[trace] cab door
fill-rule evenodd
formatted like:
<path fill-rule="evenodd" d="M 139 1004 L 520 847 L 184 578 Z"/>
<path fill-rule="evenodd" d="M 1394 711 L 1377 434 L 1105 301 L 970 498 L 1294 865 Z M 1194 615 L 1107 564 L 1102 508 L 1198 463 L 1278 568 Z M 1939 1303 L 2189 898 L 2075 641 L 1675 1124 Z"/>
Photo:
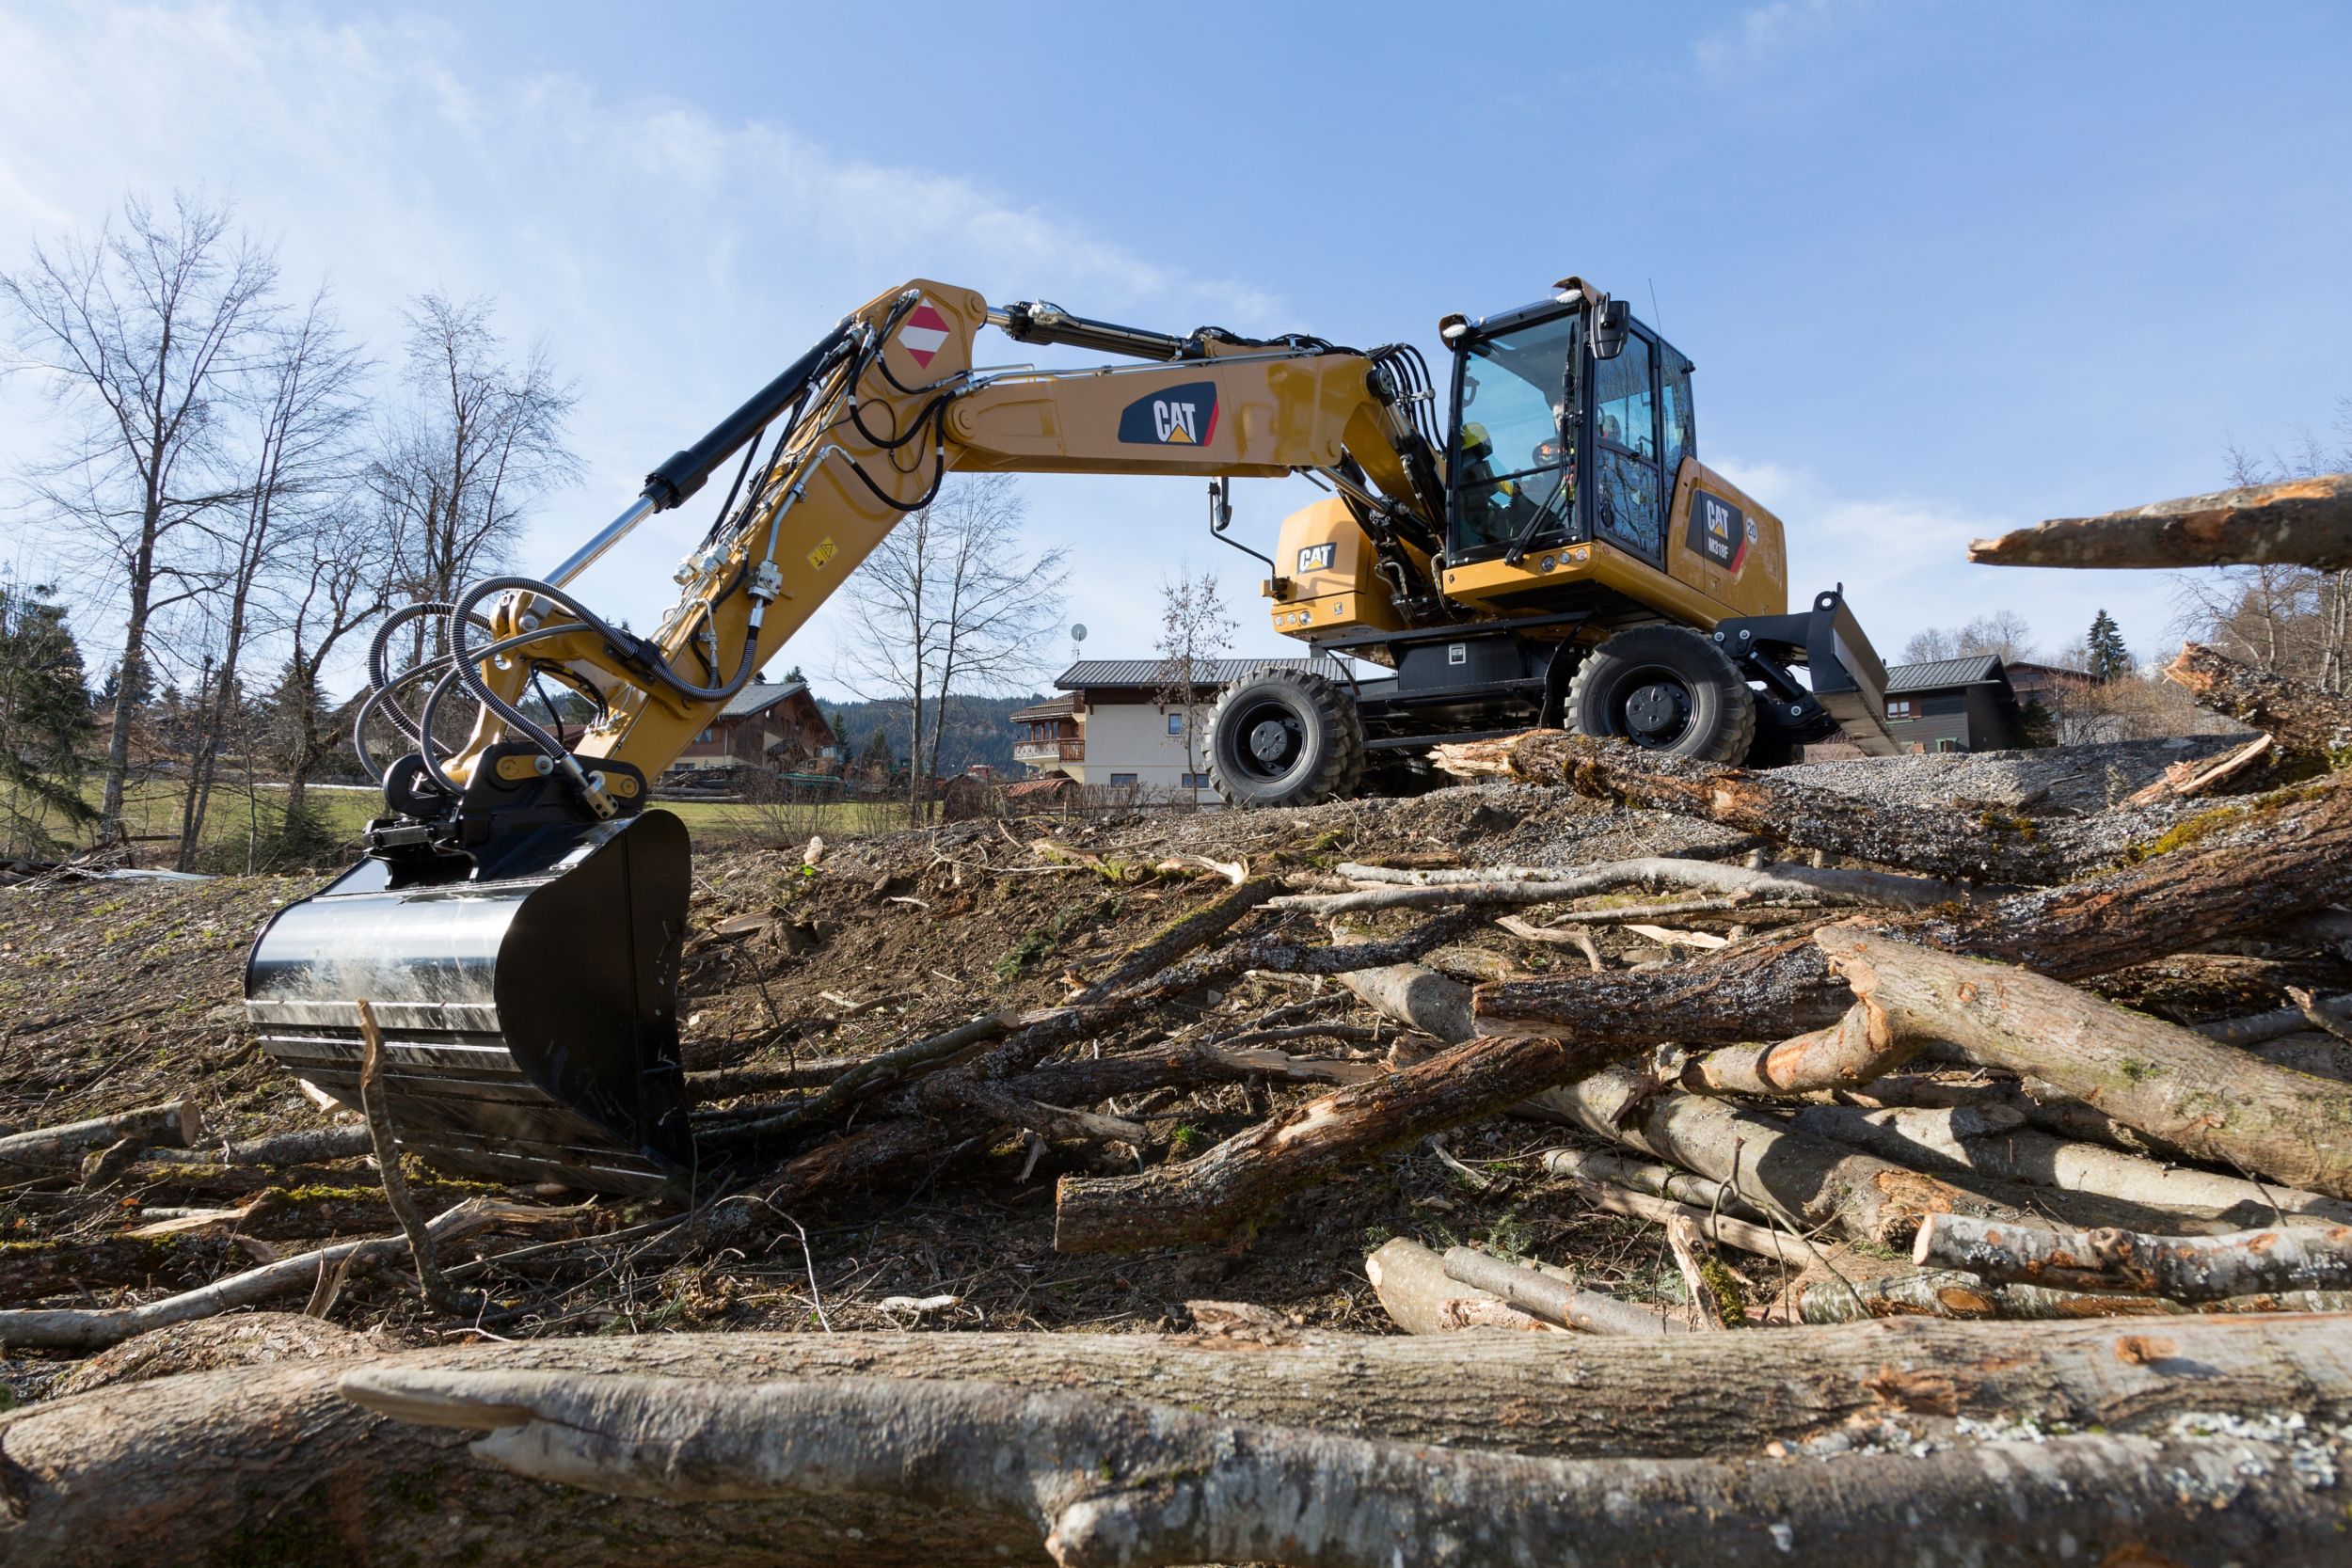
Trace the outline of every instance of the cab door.
<path fill-rule="evenodd" d="M 1593 459 L 1593 536 L 1656 566 L 1663 566 L 1665 503 L 1661 457 L 1662 443 L 1657 391 L 1658 343 L 1645 329 L 1631 327 L 1620 354 L 1591 364 L 1592 413 L 1585 425 Z"/>

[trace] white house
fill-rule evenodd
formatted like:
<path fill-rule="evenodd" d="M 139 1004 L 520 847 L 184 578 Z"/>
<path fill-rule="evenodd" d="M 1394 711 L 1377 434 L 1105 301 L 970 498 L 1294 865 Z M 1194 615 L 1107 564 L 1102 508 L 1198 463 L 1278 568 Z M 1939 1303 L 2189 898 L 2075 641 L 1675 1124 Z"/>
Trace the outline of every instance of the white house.
<path fill-rule="evenodd" d="M 1216 800 L 1207 772 L 1206 736 L 1187 736 L 1184 707 L 1157 701 L 1168 667 L 1161 659 L 1076 661 L 1053 683 L 1064 695 L 1014 711 L 1009 718 L 1015 730 L 1014 756 L 1036 777 L 1058 773 L 1089 785 L 1140 788 L 1155 796 L 1180 796 L 1188 791 L 1203 804 Z M 1207 661 L 1198 676 L 1199 716 L 1205 730 L 1210 708 L 1225 687 L 1256 670 L 1266 668 L 1308 669 L 1344 681 L 1346 669 L 1334 659 L 1243 658 Z"/>

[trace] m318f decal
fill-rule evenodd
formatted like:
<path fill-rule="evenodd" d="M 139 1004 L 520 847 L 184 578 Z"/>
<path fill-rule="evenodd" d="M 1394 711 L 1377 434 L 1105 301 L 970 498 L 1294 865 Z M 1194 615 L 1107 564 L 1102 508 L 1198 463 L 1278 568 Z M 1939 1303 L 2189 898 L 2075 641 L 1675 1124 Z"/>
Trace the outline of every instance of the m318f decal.
<path fill-rule="evenodd" d="M 1755 525 L 1745 518 L 1741 511 L 1725 500 L 1703 491 L 1693 491 L 1687 546 L 1725 570 L 1737 573 L 1743 562 L 1745 550 L 1756 536 Z"/>
<path fill-rule="evenodd" d="M 1135 444 L 1206 446 L 1215 436 L 1217 416 L 1217 388 L 1215 382 L 1198 382 L 1169 388 L 1136 400 L 1121 412 L 1118 439 L 1122 443 Z"/>

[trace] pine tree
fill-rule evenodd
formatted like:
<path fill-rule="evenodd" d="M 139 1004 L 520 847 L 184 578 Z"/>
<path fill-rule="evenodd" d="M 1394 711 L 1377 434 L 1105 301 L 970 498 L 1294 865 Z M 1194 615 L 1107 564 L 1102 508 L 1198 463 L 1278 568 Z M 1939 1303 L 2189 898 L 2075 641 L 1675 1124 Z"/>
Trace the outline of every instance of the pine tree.
<path fill-rule="evenodd" d="M 47 586 L 21 587 L 0 580 L 0 818 L 9 849 L 41 851 L 62 847 L 51 824 L 72 828 L 96 822 L 99 814 L 80 793 L 93 731 L 83 660 L 63 611 Z"/>
<path fill-rule="evenodd" d="M 2103 607 L 2097 612 L 2087 637 L 2085 646 L 2088 672 L 2103 683 L 2132 672 L 2134 661 L 2118 625 Z"/>

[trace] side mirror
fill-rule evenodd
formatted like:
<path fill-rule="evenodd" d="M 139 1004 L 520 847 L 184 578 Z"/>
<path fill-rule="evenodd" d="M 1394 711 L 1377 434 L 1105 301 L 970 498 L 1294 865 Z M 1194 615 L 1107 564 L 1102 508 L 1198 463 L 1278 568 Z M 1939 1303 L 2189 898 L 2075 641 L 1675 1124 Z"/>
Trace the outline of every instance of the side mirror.
<path fill-rule="evenodd" d="M 1623 301 L 1604 296 L 1597 300 L 1591 313 L 1589 339 L 1592 356 L 1597 359 L 1613 359 L 1623 351 L 1629 332 L 1630 317 L 1629 309 Z"/>

